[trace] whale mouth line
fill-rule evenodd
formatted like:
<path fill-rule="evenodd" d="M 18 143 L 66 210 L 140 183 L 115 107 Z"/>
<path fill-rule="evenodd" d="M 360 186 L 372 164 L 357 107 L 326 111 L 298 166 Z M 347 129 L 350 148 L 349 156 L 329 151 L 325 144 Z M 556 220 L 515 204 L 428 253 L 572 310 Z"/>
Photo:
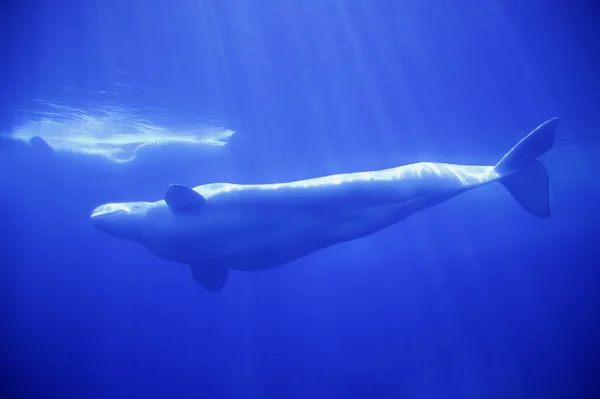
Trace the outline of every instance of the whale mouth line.
<path fill-rule="evenodd" d="M 95 211 L 91 213 L 90 217 L 93 218 L 97 218 L 103 216 L 110 215 L 114 215 L 124 211 Z"/>
<path fill-rule="evenodd" d="M 125 206 L 117 204 L 108 204 L 100 206 L 93 210 L 90 216 L 92 218 L 97 218 L 103 216 L 125 214 L 131 213 L 131 210 Z"/>

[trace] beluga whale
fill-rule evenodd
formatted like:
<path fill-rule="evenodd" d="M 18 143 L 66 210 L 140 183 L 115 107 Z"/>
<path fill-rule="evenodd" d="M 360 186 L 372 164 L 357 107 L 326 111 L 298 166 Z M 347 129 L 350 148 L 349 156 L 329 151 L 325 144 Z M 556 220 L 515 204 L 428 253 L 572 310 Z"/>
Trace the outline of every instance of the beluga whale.
<path fill-rule="evenodd" d="M 156 256 L 169 261 L 189 265 L 194 280 L 208 291 L 217 292 L 224 287 L 230 270 L 253 271 L 275 268 L 325 248 L 372 234 L 405 219 L 413 214 L 471 190 L 498 181 L 528 213 L 541 218 L 549 217 L 549 177 L 544 164 L 537 159 L 553 147 L 558 118 L 553 118 L 543 123 L 521 140 L 493 166 L 458 165 L 445 163 L 422 162 L 382 170 L 340 174 L 289 182 L 270 184 L 211 183 L 191 188 L 180 184 L 172 184 L 167 188 L 163 199 L 152 202 L 109 203 L 96 207 L 91 214 L 91 222 L 97 230 L 122 239 L 140 243 Z"/>

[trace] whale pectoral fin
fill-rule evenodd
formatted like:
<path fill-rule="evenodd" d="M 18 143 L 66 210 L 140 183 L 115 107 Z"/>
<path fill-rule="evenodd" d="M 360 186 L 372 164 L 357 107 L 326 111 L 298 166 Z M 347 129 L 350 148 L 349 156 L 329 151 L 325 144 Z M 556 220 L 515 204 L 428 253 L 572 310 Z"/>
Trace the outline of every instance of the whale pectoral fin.
<path fill-rule="evenodd" d="M 212 265 L 190 265 L 193 278 L 202 287 L 212 292 L 218 292 L 223 288 L 227 280 L 229 271 L 227 267 Z"/>
<path fill-rule="evenodd" d="M 178 184 L 173 184 L 168 187 L 165 196 L 165 201 L 167 204 L 173 211 L 178 212 L 194 211 L 203 209 L 206 202 L 206 200 L 201 194 L 186 186 Z"/>
<path fill-rule="evenodd" d="M 43 154 L 50 154 L 54 152 L 53 148 L 42 137 L 38 136 L 33 136 L 29 141 L 30 144 L 33 149 Z"/>

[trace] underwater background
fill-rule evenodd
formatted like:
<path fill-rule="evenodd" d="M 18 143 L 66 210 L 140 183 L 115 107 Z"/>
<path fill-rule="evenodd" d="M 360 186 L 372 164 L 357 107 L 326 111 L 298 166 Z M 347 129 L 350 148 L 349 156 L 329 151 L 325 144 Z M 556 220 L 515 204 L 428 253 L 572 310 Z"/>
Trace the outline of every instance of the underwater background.
<path fill-rule="evenodd" d="M 463 399 L 600 398 L 599 249 L 600 94 L 598 8 L 593 2 L 491 0 L 423 1 L 316 0 L 147 0 L 24 0 L 1 4 L 0 41 L 3 71 L 0 75 L 0 349 L 2 398 L 451 398 Z M 499 184 L 483 187 L 426 210 L 372 236 L 326 249 L 272 271 L 231 273 L 224 291 L 214 295 L 195 284 L 187 267 L 157 259 L 140 246 L 102 235 L 89 224 L 90 210 L 104 202 L 160 199 L 169 183 L 194 185 L 212 182 L 271 183 L 338 173 L 380 169 L 421 161 L 493 165 L 524 135 L 555 115 L 561 118 L 555 147 L 542 158 L 549 170 L 552 217 L 540 220 L 525 212 Z M 52 155 L 22 139 L 41 135 L 54 148 L 66 146 Z M 177 145 L 151 146 L 147 144 L 174 137 Z"/>

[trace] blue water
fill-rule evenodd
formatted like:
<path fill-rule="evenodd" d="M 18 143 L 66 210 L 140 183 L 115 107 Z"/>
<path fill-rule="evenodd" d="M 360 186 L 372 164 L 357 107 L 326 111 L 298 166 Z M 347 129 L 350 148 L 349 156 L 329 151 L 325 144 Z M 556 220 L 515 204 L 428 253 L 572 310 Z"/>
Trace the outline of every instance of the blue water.
<path fill-rule="evenodd" d="M 28 150 L 0 144 L 0 310 L 1 398 L 424 398 L 493 399 L 516 398 L 598 398 L 600 273 L 598 185 L 600 87 L 597 6 L 564 2 L 479 0 L 402 2 L 355 0 L 291 1 L 228 0 L 214 1 L 47 0 L 43 2 L 23 1 L 2 8 L 1 45 L 4 72 L 0 76 L 0 125 L 3 136 L 61 134 L 72 136 L 152 132 L 204 134 L 207 128 L 236 132 L 216 155 L 181 158 L 175 153 L 120 166 L 82 153 L 52 167 Z M 528 214 L 498 185 L 483 187 L 427 210 L 372 236 L 326 249 L 275 270 L 254 273 L 232 272 L 224 290 L 216 295 L 200 289 L 185 266 L 160 261 L 139 246 L 99 234 L 88 222 L 89 211 L 102 202 L 160 198 L 169 182 L 197 185 L 211 182 L 270 183 L 426 161 L 492 165 L 527 132 L 554 115 L 561 118 L 556 145 L 543 159 L 550 173 L 552 218 L 540 220 Z M 61 119 L 50 104 L 61 104 Z"/>

